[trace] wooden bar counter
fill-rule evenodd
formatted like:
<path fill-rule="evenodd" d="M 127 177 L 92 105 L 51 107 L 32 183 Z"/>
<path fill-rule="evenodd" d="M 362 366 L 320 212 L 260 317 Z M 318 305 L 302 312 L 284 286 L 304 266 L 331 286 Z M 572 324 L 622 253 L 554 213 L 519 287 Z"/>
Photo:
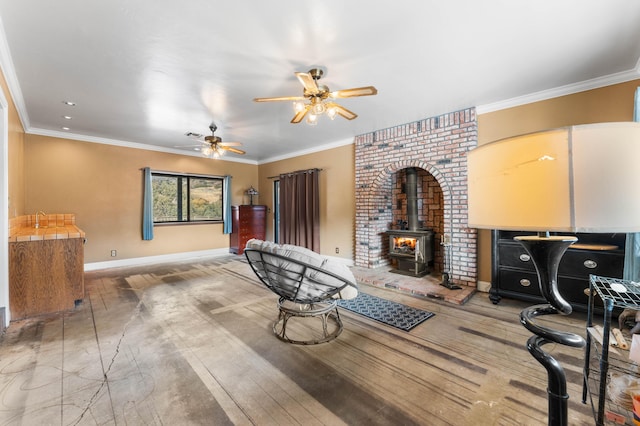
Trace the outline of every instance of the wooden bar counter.
<path fill-rule="evenodd" d="M 75 226 L 75 215 L 44 215 L 39 218 L 39 227 L 35 228 L 32 216 L 23 216 L 17 226 L 10 227 L 9 246 L 9 303 L 12 321 L 38 315 L 63 311 L 72 309 L 84 299 L 84 243 L 85 233 Z"/>

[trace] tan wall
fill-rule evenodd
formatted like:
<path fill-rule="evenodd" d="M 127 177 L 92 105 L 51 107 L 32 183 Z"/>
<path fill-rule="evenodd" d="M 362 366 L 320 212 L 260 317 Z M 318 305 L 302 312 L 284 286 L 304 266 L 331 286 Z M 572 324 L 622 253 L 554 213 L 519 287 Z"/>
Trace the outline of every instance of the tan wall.
<path fill-rule="evenodd" d="M 640 80 L 633 81 L 601 88 L 485 114 L 478 115 L 478 144 L 480 145 L 503 138 L 536 131 L 572 125 L 600 122 L 631 121 L 633 117 L 635 89 L 640 85 Z M 478 237 L 478 267 L 479 281 L 491 281 L 491 241 L 490 230 L 480 230 Z"/>
<path fill-rule="evenodd" d="M 8 88 L 4 75 L 0 72 L 0 84 L 7 100 L 8 104 L 8 191 L 9 199 L 8 216 L 10 219 L 24 214 L 25 202 L 24 161 L 24 129 L 22 125 L 16 108 Z"/>
<path fill-rule="evenodd" d="M 349 145 L 321 152 L 255 166 L 232 162 L 216 161 L 191 157 L 24 134 L 13 101 L 7 96 L 10 104 L 9 119 L 9 174 L 10 218 L 39 211 L 76 213 L 79 226 L 87 233 L 86 262 L 113 260 L 109 250 L 118 249 L 118 258 L 138 257 L 228 247 L 228 236 L 222 234 L 222 225 L 200 225 L 156 227 L 154 241 L 141 241 L 141 202 L 142 180 L 140 168 L 147 166 L 160 170 L 222 175 L 229 173 L 233 175 L 233 204 L 249 203 L 244 191 L 252 185 L 260 191 L 258 202 L 269 206 L 268 225 L 268 238 L 273 239 L 273 179 L 267 178 L 285 172 L 317 167 L 324 169 L 321 175 L 321 254 L 353 259 L 355 202 L 354 197 L 354 147 Z M 479 145 L 498 139 L 523 133 L 567 125 L 607 121 L 627 121 L 632 119 L 634 91 L 640 80 L 629 82 L 490 113 L 478 115 L 478 141 Z M 478 246 L 479 280 L 491 281 L 490 266 L 491 257 L 490 232 L 482 230 L 479 234 Z M 5 93 L 9 94 L 3 77 L 0 82 Z M 337 246 L 341 254 L 334 254 Z"/>
<path fill-rule="evenodd" d="M 243 192 L 258 180 L 258 167 L 254 165 L 85 142 L 34 135 L 25 135 L 24 170 L 26 193 L 25 212 L 30 215 L 41 209 L 47 213 L 75 213 L 76 223 L 86 234 L 85 259 L 86 263 L 229 247 L 229 236 L 222 234 L 222 224 L 155 226 L 153 241 L 142 241 L 141 234 L 143 175 L 141 169 L 147 166 L 155 170 L 216 175 L 232 175 L 232 202 L 236 204 L 243 203 Z M 110 251 L 116 249 L 118 254 L 117 258 L 110 257 Z"/>
<path fill-rule="evenodd" d="M 268 178 L 283 173 L 314 168 L 323 169 L 319 176 L 320 196 L 320 236 L 321 254 L 331 256 L 353 259 L 355 219 L 355 168 L 354 145 L 350 144 L 344 146 L 298 157 L 264 164 L 259 167 L 260 189 L 259 203 L 269 206 L 267 239 L 273 239 L 273 191 L 274 179 Z M 340 250 L 336 255 L 336 248 Z"/>

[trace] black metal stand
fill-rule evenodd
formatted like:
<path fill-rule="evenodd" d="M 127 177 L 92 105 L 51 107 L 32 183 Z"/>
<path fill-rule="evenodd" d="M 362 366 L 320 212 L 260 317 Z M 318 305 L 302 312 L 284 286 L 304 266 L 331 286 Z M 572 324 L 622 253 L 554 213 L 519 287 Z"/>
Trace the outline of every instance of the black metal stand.
<path fill-rule="evenodd" d="M 453 290 L 458 290 L 463 288 L 451 282 L 450 281 L 450 274 L 451 270 L 450 266 L 451 250 L 451 244 L 448 236 L 444 235 L 440 244 L 444 249 L 443 257 L 444 259 L 443 266 L 446 272 L 443 272 L 442 277 L 442 281 L 440 285 L 448 289 Z"/>
<path fill-rule="evenodd" d="M 442 274 L 442 282 L 439 284 L 451 290 L 456 290 L 461 289 L 463 288 L 459 286 L 450 282 L 449 278 L 449 274 L 445 272 L 445 273 Z"/>
<path fill-rule="evenodd" d="M 548 375 L 548 426 L 567 426 L 567 403 L 569 398 L 566 388 L 566 378 L 562 366 L 552 357 L 540 348 L 547 343 L 556 343 L 568 346 L 580 348 L 585 347 L 585 341 L 580 335 L 551 329 L 536 323 L 536 317 L 544 315 L 556 314 L 569 315 L 572 311 L 572 307 L 561 295 L 558 290 L 557 279 L 559 263 L 566 250 L 578 238 L 563 236 L 550 236 L 530 236 L 516 237 L 515 240 L 520 242 L 531 257 L 536 269 L 541 293 L 549 303 L 541 305 L 535 305 L 523 310 L 520 315 L 520 323 L 535 335 L 528 339 L 527 347 L 532 356 L 542 365 L 546 368 Z"/>

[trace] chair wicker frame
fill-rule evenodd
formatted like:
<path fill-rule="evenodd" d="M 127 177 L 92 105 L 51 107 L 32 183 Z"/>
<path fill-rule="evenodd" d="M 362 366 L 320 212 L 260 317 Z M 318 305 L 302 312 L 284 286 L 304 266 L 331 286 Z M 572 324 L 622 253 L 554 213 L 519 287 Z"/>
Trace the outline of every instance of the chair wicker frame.
<path fill-rule="evenodd" d="M 305 345 L 324 343 L 334 339 L 343 331 L 343 325 L 337 307 L 340 291 L 349 286 L 357 287 L 356 283 L 350 281 L 331 272 L 296 259 L 278 254 L 251 248 L 246 248 L 244 252 L 250 266 L 262 283 L 279 297 L 278 303 L 279 315 L 272 328 L 275 335 L 281 340 L 289 343 Z M 321 321 L 320 337 L 316 337 L 304 340 L 293 339 L 287 336 L 287 324 L 290 319 L 296 317 L 319 317 Z M 329 320 L 333 323 L 335 329 L 329 330 Z"/>

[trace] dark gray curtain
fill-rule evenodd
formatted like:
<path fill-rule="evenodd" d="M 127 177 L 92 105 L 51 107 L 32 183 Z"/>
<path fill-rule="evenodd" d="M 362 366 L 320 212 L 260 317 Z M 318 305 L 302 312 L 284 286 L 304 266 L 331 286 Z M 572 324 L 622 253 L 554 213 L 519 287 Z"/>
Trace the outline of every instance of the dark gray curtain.
<path fill-rule="evenodd" d="M 320 214 L 319 201 L 319 168 L 279 175 L 280 195 L 279 199 L 280 223 L 279 243 L 290 244 L 305 247 L 319 253 L 320 249 L 319 230 L 319 218 Z"/>

